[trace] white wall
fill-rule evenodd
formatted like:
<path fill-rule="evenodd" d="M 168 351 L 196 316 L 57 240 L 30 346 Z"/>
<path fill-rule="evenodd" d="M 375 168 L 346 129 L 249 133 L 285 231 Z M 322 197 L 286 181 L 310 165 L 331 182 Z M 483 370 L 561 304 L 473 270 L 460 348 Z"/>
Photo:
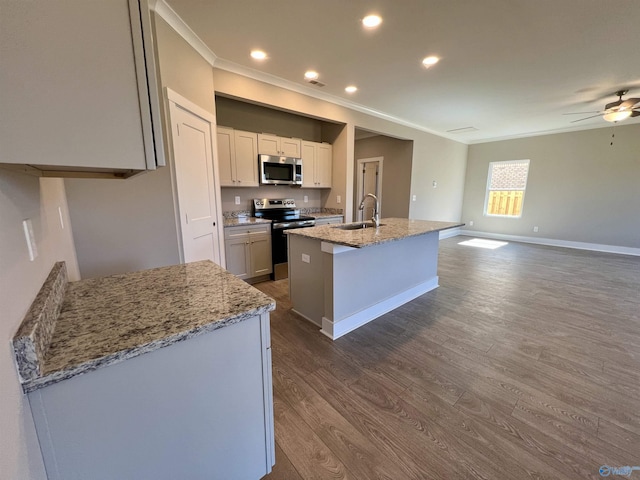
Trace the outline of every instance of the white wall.
<path fill-rule="evenodd" d="M 83 278 L 121 273 L 180 263 L 179 227 L 176 220 L 171 169 L 173 161 L 166 134 L 165 149 L 168 165 L 155 171 L 148 172 L 126 180 L 107 180 L 67 179 L 66 183 L 81 273 Z M 154 30 L 157 49 L 156 61 L 162 88 L 167 86 L 209 112 L 214 113 L 213 73 L 210 65 L 197 53 L 160 18 L 154 15 Z"/>
<path fill-rule="evenodd" d="M 469 146 L 469 154 L 462 221 L 467 223 L 465 229 L 499 234 L 546 238 L 565 241 L 635 248 L 640 248 L 640 223 L 637 219 L 640 202 L 640 125 L 621 125 L 613 127 L 479 144 Z M 488 167 L 491 161 L 530 159 L 530 168 L 521 219 L 488 217 L 483 214 Z M 539 232 L 533 233 L 533 226 L 539 226 Z M 467 225 L 470 220 L 474 221 L 474 227 Z"/>
<path fill-rule="evenodd" d="M 64 183 L 59 179 L 41 179 L 0 169 L 0 386 L 0 479 L 5 480 L 27 479 L 32 480 L 45 479 L 45 473 L 28 403 L 20 388 L 10 341 L 55 262 L 62 260 L 66 262 L 70 281 L 79 278 L 65 194 Z M 22 220 L 31 218 L 39 256 L 31 263 L 23 231 Z M 63 229 L 61 225 L 58 207 L 62 213 Z"/>

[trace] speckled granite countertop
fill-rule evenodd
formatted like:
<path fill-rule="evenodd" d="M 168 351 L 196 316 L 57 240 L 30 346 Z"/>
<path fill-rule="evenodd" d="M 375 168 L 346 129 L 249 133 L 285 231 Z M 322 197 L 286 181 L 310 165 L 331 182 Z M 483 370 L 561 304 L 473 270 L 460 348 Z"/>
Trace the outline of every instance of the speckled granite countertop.
<path fill-rule="evenodd" d="M 224 218 L 224 228 L 236 226 L 240 226 L 260 224 L 269 224 L 273 222 L 268 219 L 253 217 L 235 217 L 233 218 Z"/>
<path fill-rule="evenodd" d="M 371 228 L 352 230 L 343 230 L 337 227 L 347 224 L 321 226 L 299 229 L 288 230 L 286 233 L 290 235 L 298 235 L 311 238 L 330 243 L 357 248 L 361 248 L 383 243 L 400 240 L 404 238 L 425 234 L 462 226 L 464 223 L 404 219 L 400 218 L 383 218 L 379 229 Z"/>
<path fill-rule="evenodd" d="M 310 214 L 310 215 L 315 217 L 316 218 L 331 218 L 336 217 L 343 218 L 344 214 L 326 213 L 327 212 L 317 213 L 318 212 Z"/>
<path fill-rule="evenodd" d="M 239 322 L 275 308 L 275 301 L 210 261 L 202 261 L 131 273 L 67 283 L 66 290 L 60 298 L 61 307 L 53 329 L 41 325 L 52 320 L 36 314 L 28 315 L 14 338 L 14 348 L 23 389 L 26 393 L 56 382 L 137 356 L 201 334 Z M 37 346 L 41 329 L 44 333 L 53 330 L 49 345 Z M 33 341 L 37 347 L 19 351 L 18 347 L 25 338 Z M 48 278 L 40 292 L 50 290 L 57 280 Z"/>

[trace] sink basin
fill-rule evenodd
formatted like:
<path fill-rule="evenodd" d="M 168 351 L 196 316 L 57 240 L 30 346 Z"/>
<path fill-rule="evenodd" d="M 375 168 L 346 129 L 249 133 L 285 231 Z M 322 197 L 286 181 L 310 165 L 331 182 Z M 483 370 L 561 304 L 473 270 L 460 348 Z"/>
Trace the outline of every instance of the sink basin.
<path fill-rule="evenodd" d="M 343 230 L 359 230 L 369 228 L 375 228 L 375 226 L 372 222 L 368 221 L 370 222 L 362 222 L 340 225 L 337 226 L 333 228 L 335 228 Z M 379 226 L 384 226 L 384 224 L 380 224 Z"/>

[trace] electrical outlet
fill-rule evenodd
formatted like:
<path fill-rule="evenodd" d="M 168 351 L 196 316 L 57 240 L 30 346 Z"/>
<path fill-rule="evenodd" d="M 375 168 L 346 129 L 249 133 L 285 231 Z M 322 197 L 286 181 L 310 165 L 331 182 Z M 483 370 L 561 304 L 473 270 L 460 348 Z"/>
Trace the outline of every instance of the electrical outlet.
<path fill-rule="evenodd" d="M 534 226 L 533 228 L 533 232 L 537 233 L 539 230 L 538 226 Z"/>
<path fill-rule="evenodd" d="M 304 203 L 308 203 L 308 196 L 306 195 L 304 195 L 303 200 Z"/>
<path fill-rule="evenodd" d="M 310 255 L 306 254 L 302 254 L 301 257 L 302 262 L 306 263 L 310 263 Z"/>
<path fill-rule="evenodd" d="M 412 195 L 412 201 L 414 201 L 414 203 L 417 199 L 417 195 Z"/>
<path fill-rule="evenodd" d="M 341 204 L 341 196 L 339 195 L 337 195 L 337 199 L 336 200 L 337 204 Z"/>
<path fill-rule="evenodd" d="M 235 196 L 235 205 L 240 205 L 241 201 L 241 200 L 240 196 Z"/>
<path fill-rule="evenodd" d="M 23 227 L 28 248 L 30 261 L 34 261 L 38 257 L 38 253 L 34 235 L 33 230 L 32 222 L 29 218 L 23 221 Z"/>
<path fill-rule="evenodd" d="M 432 183 L 433 188 L 437 188 L 437 181 L 434 180 Z"/>
<path fill-rule="evenodd" d="M 469 226 L 473 226 L 474 225 L 474 221 L 472 220 L 470 221 L 469 222 Z"/>

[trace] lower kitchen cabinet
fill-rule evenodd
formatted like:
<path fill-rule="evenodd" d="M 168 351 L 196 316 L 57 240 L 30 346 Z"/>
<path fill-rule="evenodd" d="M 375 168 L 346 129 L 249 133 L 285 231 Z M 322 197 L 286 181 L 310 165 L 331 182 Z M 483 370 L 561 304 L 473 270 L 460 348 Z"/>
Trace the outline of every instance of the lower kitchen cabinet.
<path fill-rule="evenodd" d="M 28 394 L 48 478 L 52 480 L 166 480 L 185 479 L 196 480 L 215 479 L 236 480 L 259 479 L 271 471 L 274 460 L 273 415 L 269 313 L 253 316 L 228 326 L 41 388 Z"/>
<path fill-rule="evenodd" d="M 242 279 L 246 280 L 270 274 L 272 273 L 271 236 L 271 228 L 270 224 L 226 227 L 225 234 L 226 266 L 227 270 Z"/>

